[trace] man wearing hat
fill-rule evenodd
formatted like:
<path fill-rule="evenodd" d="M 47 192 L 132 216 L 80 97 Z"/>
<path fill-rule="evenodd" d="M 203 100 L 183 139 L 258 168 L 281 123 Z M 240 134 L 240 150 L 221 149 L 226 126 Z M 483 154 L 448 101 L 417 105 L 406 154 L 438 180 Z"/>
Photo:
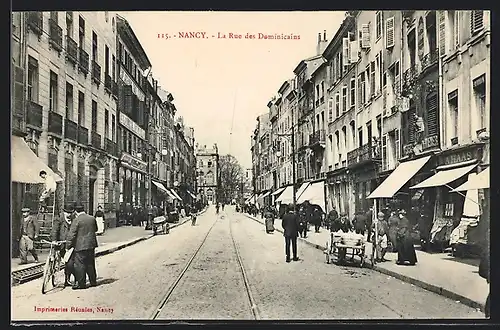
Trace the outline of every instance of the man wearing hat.
<path fill-rule="evenodd" d="M 20 249 L 20 254 L 21 264 L 28 264 L 27 257 L 28 250 L 34 258 L 35 262 L 38 262 L 38 257 L 36 251 L 34 247 L 34 241 L 38 236 L 39 230 L 39 226 L 38 222 L 34 216 L 30 214 L 30 208 L 26 207 L 22 209 L 22 221 L 20 243 L 19 247 Z"/>
<path fill-rule="evenodd" d="M 86 276 L 88 275 L 91 287 L 97 285 L 96 279 L 95 256 L 95 248 L 98 246 L 96 233 L 98 229 L 96 219 L 92 216 L 85 213 L 83 205 L 79 202 L 75 206 L 76 216 L 71 225 L 69 233 L 67 238 L 68 242 L 68 249 L 74 248 L 74 262 L 75 284 L 73 285 L 73 289 L 86 289 Z"/>
<path fill-rule="evenodd" d="M 299 259 L 297 255 L 297 239 L 299 231 L 299 220 L 297 216 L 294 211 L 294 207 L 291 203 L 288 207 L 288 212 L 283 216 L 282 223 L 282 227 L 284 231 L 285 243 L 286 262 L 288 263 L 291 261 L 290 256 L 290 245 L 292 246 L 293 258 L 294 261 L 298 261 Z"/>
<path fill-rule="evenodd" d="M 70 229 L 74 216 L 74 207 L 73 203 L 65 203 L 63 210 L 63 214 L 59 217 L 55 219 L 52 229 L 51 234 L 51 238 L 53 242 L 58 241 L 67 241 Z M 65 286 L 70 286 L 70 277 L 73 272 L 73 263 L 75 262 L 72 254 L 69 259 L 65 266 Z M 61 258 L 63 258 L 66 252 L 66 246 L 70 244 L 66 243 L 61 245 L 59 250 L 60 252 Z"/>

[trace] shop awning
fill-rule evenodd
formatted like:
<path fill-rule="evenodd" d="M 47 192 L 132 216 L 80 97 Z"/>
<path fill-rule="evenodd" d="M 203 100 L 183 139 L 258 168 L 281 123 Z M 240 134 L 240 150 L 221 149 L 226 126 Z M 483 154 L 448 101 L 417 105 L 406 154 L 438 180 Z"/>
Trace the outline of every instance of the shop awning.
<path fill-rule="evenodd" d="M 275 196 L 279 194 L 285 190 L 287 188 L 285 187 L 281 187 L 283 188 L 279 188 L 270 195 Z"/>
<path fill-rule="evenodd" d="M 174 199 L 176 198 L 162 183 L 154 181 L 151 182 L 160 190 L 166 194 L 172 199 Z"/>
<path fill-rule="evenodd" d="M 181 201 L 182 201 L 182 198 L 178 195 L 174 189 L 171 189 L 169 190 L 174 197 L 175 198 Z"/>
<path fill-rule="evenodd" d="M 324 212 L 325 208 L 325 200 L 324 185 L 324 181 L 319 181 L 321 182 L 310 183 L 298 199 L 296 203 L 302 203 L 306 201 L 310 201 L 308 203 L 320 206 Z"/>
<path fill-rule="evenodd" d="M 245 204 L 247 204 L 251 202 L 255 199 L 255 195 L 253 194 L 248 198 L 246 199 Z"/>
<path fill-rule="evenodd" d="M 277 198 L 275 202 L 280 202 L 285 204 L 292 203 L 293 203 L 293 185 L 286 187 L 283 193 Z"/>
<path fill-rule="evenodd" d="M 391 198 L 428 162 L 431 156 L 428 156 L 421 158 L 399 164 L 393 172 L 367 197 L 368 199 L 379 198 Z"/>
<path fill-rule="evenodd" d="M 260 197 L 263 198 L 264 198 L 270 195 L 271 191 L 269 191 L 265 193 Z"/>
<path fill-rule="evenodd" d="M 197 199 L 196 195 L 194 195 L 191 191 L 187 190 L 188 194 L 194 199 Z"/>
<path fill-rule="evenodd" d="M 490 167 L 489 167 L 484 170 L 478 174 L 472 177 L 470 175 L 468 181 L 460 186 L 452 190 L 454 192 L 481 189 L 488 189 L 490 186 Z"/>
<path fill-rule="evenodd" d="M 300 196 L 303 194 L 306 189 L 310 184 L 310 182 L 304 182 L 299 188 L 296 193 L 296 196 L 298 202 Z"/>
<path fill-rule="evenodd" d="M 463 210 L 462 214 L 463 216 L 474 217 L 480 216 L 481 212 L 480 211 L 479 195 L 477 190 L 467 190 L 464 202 Z M 473 173 L 468 175 L 468 181 L 474 180 L 478 175 L 479 174 Z"/>
<path fill-rule="evenodd" d="M 418 189 L 432 187 L 437 187 L 449 184 L 449 183 L 454 181 L 470 172 L 474 168 L 478 165 L 477 164 L 447 170 L 443 170 L 438 172 L 429 178 L 418 184 L 414 186 L 410 187 L 410 189 Z"/>
<path fill-rule="evenodd" d="M 11 181 L 20 183 L 37 184 L 44 183 L 44 180 L 39 175 L 40 171 L 44 170 L 47 174 L 52 176 L 56 182 L 64 181 L 59 175 L 55 173 L 30 149 L 28 145 L 22 137 L 15 136 L 11 136 Z"/>

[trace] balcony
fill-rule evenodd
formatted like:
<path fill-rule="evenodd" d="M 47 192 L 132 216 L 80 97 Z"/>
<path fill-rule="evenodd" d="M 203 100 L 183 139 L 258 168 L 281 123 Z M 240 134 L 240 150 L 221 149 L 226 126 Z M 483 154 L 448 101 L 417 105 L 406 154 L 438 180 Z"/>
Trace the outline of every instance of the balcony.
<path fill-rule="evenodd" d="M 116 82 L 115 81 L 111 81 L 112 87 L 112 92 L 113 96 L 118 97 L 118 86 Z"/>
<path fill-rule="evenodd" d="M 73 40 L 70 36 L 66 36 L 66 57 L 71 63 L 76 64 L 77 64 L 78 60 L 78 47 L 76 41 Z"/>
<path fill-rule="evenodd" d="M 79 126 L 78 129 L 78 143 L 86 146 L 87 145 L 88 145 L 89 138 L 88 129 L 82 126 Z"/>
<path fill-rule="evenodd" d="M 85 74 L 83 75 L 87 75 L 89 71 L 89 56 L 87 52 L 83 49 L 80 46 L 79 48 L 79 65 L 78 65 L 81 72 Z"/>
<path fill-rule="evenodd" d="M 109 139 L 105 139 L 105 151 L 109 154 L 113 156 L 118 157 L 118 152 L 117 143 L 114 142 Z"/>
<path fill-rule="evenodd" d="M 43 120 L 42 121 L 43 111 L 43 107 L 40 105 L 32 101 L 27 101 L 27 108 L 26 123 L 33 128 L 40 130 L 42 130 L 42 126 Z"/>
<path fill-rule="evenodd" d="M 52 48 L 59 52 L 61 52 L 63 47 L 62 46 L 62 29 L 55 20 L 51 19 L 49 19 L 49 41 Z"/>
<path fill-rule="evenodd" d="M 323 147 L 324 149 L 325 143 L 325 130 L 318 130 L 309 135 L 309 146 L 313 147 L 318 146 Z"/>
<path fill-rule="evenodd" d="M 92 61 L 92 78 L 93 82 L 97 84 L 99 86 L 100 83 L 101 69 L 100 65 L 95 61 Z"/>
<path fill-rule="evenodd" d="M 48 132 L 60 137 L 62 137 L 63 131 L 63 119 L 62 115 L 52 111 L 49 111 L 48 122 Z"/>
<path fill-rule="evenodd" d="M 368 143 L 358 148 L 347 153 L 347 166 L 353 166 L 357 164 L 361 164 L 369 161 L 380 160 L 381 158 L 379 145 L 378 143 L 374 144 Z"/>
<path fill-rule="evenodd" d="M 418 66 L 414 65 L 409 68 L 403 73 L 403 91 L 407 92 L 412 88 L 416 81 L 418 77 L 418 72 L 417 67 Z"/>
<path fill-rule="evenodd" d="M 97 149 L 101 149 L 101 135 L 93 131 L 91 134 L 91 146 Z"/>
<path fill-rule="evenodd" d="M 105 74 L 105 90 L 111 94 L 112 90 L 112 81 L 111 77 L 107 74 Z"/>
<path fill-rule="evenodd" d="M 437 64 L 438 60 L 439 53 L 437 48 L 435 49 L 423 56 L 421 63 L 422 70 L 425 70 L 436 64 Z"/>
<path fill-rule="evenodd" d="M 65 128 L 64 137 L 69 140 L 76 142 L 77 142 L 78 136 L 78 124 L 66 118 L 65 121 Z"/>
<path fill-rule="evenodd" d="M 43 17 L 42 12 L 29 12 L 28 15 L 27 22 L 28 20 L 28 25 L 30 28 L 36 35 L 41 36 L 42 34 L 43 21 Z"/>

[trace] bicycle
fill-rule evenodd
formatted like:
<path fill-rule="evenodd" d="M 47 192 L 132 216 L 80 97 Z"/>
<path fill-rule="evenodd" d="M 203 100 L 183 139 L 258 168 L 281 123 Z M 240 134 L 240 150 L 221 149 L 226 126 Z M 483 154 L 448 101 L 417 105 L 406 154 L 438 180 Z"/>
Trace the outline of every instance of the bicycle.
<path fill-rule="evenodd" d="M 44 266 L 43 278 L 42 287 L 42 294 L 45 294 L 47 291 L 47 286 L 50 279 L 53 288 L 56 287 L 56 275 L 61 269 L 64 265 L 61 255 L 59 251 L 55 249 L 56 246 L 60 246 L 67 241 L 62 241 L 50 242 L 42 239 L 41 243 L 50 244 L 50 251 Z"/>

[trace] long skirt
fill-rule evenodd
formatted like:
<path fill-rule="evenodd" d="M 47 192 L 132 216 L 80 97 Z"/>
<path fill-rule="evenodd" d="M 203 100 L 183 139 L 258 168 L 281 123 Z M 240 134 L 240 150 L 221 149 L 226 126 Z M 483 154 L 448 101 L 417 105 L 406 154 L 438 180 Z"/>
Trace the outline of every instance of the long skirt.
<path fill-rule="evenodd" d="M 411 264 L 413 264 L 417 262 L 416 252 L 415 251 L 412 239 L 409 235 L 402 237 L 398 237 L 397 242 L 398 258 L 398 262 L 402 263 L 407 262 Z"/>
<path fill-rule="evenodd" d="M 271 233 L 274 232 L 275 228 L 274 227 L 274 223 L 273 219 L 268 218 L 268 219 L 265 220 L 266 230 L 267 233 Z"/>

